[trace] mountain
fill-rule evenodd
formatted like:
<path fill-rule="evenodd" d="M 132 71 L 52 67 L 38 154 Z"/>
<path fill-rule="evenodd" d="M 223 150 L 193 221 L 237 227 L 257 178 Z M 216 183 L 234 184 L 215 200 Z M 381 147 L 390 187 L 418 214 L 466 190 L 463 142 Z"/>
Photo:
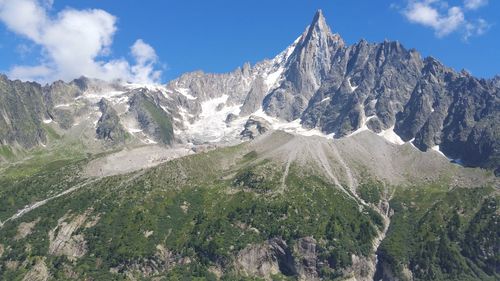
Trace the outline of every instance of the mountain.
<path fill-rule="evenodd" d="M 100 177 L 108 169 L 133 165 L 146 151 L 127 151 L 123 154 L 84 156 L 67 159 L 21 163 L 2 172 L 0 206 L 0 275 L 5 281 L 30 276 L 31 280 L 112 280 L 116 279 L 177 280 L 334 280 L 341 278 L 356 280 L 493 280 L 498 277 L 497 208 L 499 202 L 497 180 L 483 170 L 469 169 L 450 163 L 435 152 L 420 152 L 409 144 L 396 145 L 368 131 L 334 141 L 318 136 L 303 136 L 277 131 L 242 144 L 171 160 L 155 167 Z M 33 171 L 33 165 L 43 166 Z"/>
<path fill-rule="evenodd" d="M 163 86 L 110 83 L 84 78 L 65 83 L 60 81 L 43 87 L 35 83 L 23 83 L 2 77 L 2 97 L 11 96 L 3 105 L 3 128 L 10 128 L 1 132 L 1 143 L 29 148 L 47 143 L 46 124 L 54 120 L 57 131 L 61 128 L 64 135 L 76 130 L 73 125 L 81 123 L 75 120 L 88 118 L 91 111 L 93 122 L 98 122 L 100 114 L 97 103 L 102 99 L 109 100 L 109 107 L 116 107 L 116 120 L 125 132 L 120 134 L 129 135 L 128 140 L 137 143 L 190 143 L 196 145 L 206 143 L 237 143 L 246 121 L 252 116 L 260 116 L 272 124 L 274 129 L 300 124 L 297 129 L 306 131 L 313 130 L 339 138 L 367 129 L 400 143 L 410 142 L 423 151 L 435 149 L 457 162 L 467 166 L 488 168 L 499 172 L 499 106 L 500 90 L 498 86 L 498 77 L 491 80 L 478 79 L 465 72 L 458 73 L 431 57 L 423 59 L 417 51 L 406 49 L 398 42 L 369 43 L 363 40 L 348 47 L 339 35 L 331 32 L 321 11 L 317 11 L 311 24 L 297 40 L 274 59 L 261 62 L 253 66 L 248 64 L 230 73 L 223 74 L 187 73 Z M 93 128 L 78 128 L 90 136 L 95 133 Z M 112 140 L 99 136 L 104 142 Z M 232 122 L 225 122 L 229 114 Z M 27 129 L 15 128 L 11 123 Z M 12 109 L 20 116 L 12 115 Z"/>
<path fill-rule="evenodd" d="M 499 194 L 499 116 L 500 78 L 478 79 L 463 71 L 458 73 L 431 57 L 422 58 L 417 51 L 406 49 L 398 42 L 369 43 L 364 40 L 349 46 L 329 28 L 321 11 L 316 12 L 312 22 L 292 44 L 274 58 L 253 65 L 247 64 L 229 73 L 212 74 L 199 71 L 185 74 L 163 85 L 146 85 L 81 77 L 69 82 L 58 81 L 45 85 L 0 77 L 0 280 L 495 280 L 500 279 L 498 214 Z"/>

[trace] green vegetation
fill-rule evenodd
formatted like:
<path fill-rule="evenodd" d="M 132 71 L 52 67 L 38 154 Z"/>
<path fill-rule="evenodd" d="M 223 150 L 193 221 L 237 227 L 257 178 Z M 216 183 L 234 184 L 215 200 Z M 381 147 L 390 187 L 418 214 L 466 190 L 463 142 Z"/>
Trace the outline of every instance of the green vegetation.
<path fill-rule="evenodd" d="M 200 154 L 176 160 L 149 170 L 139 176 L 132 174 L 105 178 L 66 197 L 57 199 L 24 216 L 21 221 L 28 222 L 41 218 L 32 234 L 19 241 L 12 239 L 17 233 L 16 223 L 8 223 L 0 232 L 0 243 L 10 247 L 0 261 L 34 259 L 45 256 L 48 267 L 59 279 L 64 279 L 64 267 L 70 265 L 76 275 L 101 280 L 116 280 L 123 276 L 111 273 L 109 269 L 133 270 L 129 266 L 133 264 L 147 266 L 149 259 L 158 262 L 158 245 L 162 245 L 172 253 L 177 266 L 162 275 L 168 280 L 216 280 L 214 274 L 209 271 L 210 267 L 219 266 L 227 269 L 222 280 L 259 280 L 240 278 L 232 266 L 234 258 L 239 251 L 251 244 L 262 243 L 271 238 L 280 237 L 292 248 L 299 238 L 310 236 L 318 241 L 319 257 L 324 263 L 322 271 L 325 277 L 333 278 L 342 275 L 342 269 L 351 265 L 351 255 L 369 255 L 376 227 L 369 214 L 360 211 L 357 202 L 318 175 L 304 173 L 298 166 L 292 165 L 285 183 L 286 187 L 285 194 L 276 193 L 276 185 L 280 185 L 284 167 L 270 161 L 255 162 L 256 155 L 252 153 L 243 156 L 233 168 L 221 168 L 229 155 L 236 155 L 238 146 Z M 76 215 L 90 212 L 89 217 L 99 217 L 98 223 L 94 226 L 77 230 L 84 236 L 89 253 L 75 263 L 69 262 L 66 257 L 58 257 L 47 255 L 49 231 L 55 228 L 60 218 L 66 215 L 69 221 Z M 82 162 L 76 160 L 55 162 L 42 171 L 9 183 L 12 189 L 40 190 L 40 195 L 57 185 L 57 179 L 69 186 L 76 184 L 78 180 L 65 179 L 65 175 L 76 174 Z M 7 270 L 1 273 L 0 278 L 17 278 L 27 270 Z M 32 192 L 22 201 L 31 201 L 39 194 Z M 191 260 L 189 264 L 181 264 L 180 258 Z M 274 280 L 288 280 L 284 276 L 278 275 Z M 3 213 L 11 213 L 14 208 L 10 207 Z M 26 251 L 26 244 L 32 245 L 30 251 Z M 142 276 L 139 272 L 131 271 L 135 276 Z"/>
<path fill-rule="evenodd" d="M 367 179 L 365 181 L 360 184 L 357 190 L 359 194 L 359 195 L 365 202 L 374 204 L 376 205 L 381 201 L 384 190 L 383 189 L 383 184 L 380 182 L 375 180 Z"/>
<path fill-rule="evenodd" d="M 243 153 L 241 145 L 177 159 L 147 170 L 100 179 L 65 196 L 53 200 L 0 229 L 0 245 L 8 245 L 0 257 L 0 280 L 20 280 L 38 260 L 43 259 L 55 280 L 81 279 L 108 280 L 124 280 L 127 273 L 141 281 L 160 277 L 164 280 L 262 280 L 257 278 L 244 278 L 235 266 L 235 260 L 239 253 L 250 245 L 260 245 L 273 238 L 283 239 L 292 254 L 301 238 L 313 237 L 316 244 L 318 271 L 324 280 L 339 280 L 353 263 L 352 256 L 367 256 L 373 253 L 373 240 L 384 225 L 381 217 L 372 207 L 364 207 L 312 169 L 305 169 L 293 163 L 282 185 L 284 164 L 261 159 L 256 152 Z M 394 212 L 389 230 L 379 249 L 378 258 L 396 276 L 404 280 L 408 268 L 416 280 L 494 280 L 498 278 L 498 197 L 491 196 L 492 188 L 450 189 L 444 181 L 439 184 L 396 188 L 390 204 Z M 97 155 L 81 155 L 68 159 L 55 154 L 42 154 L 4 170 L 0 179 L 0 219 L 4 220 L 25 205 L 48 197 L 85 181 L 80 175 L 82 167 Z M 72 235 L 84 237 L 86 255 L 71 262 L 68 257 L 48 254 L 51 230 L 56 236 L 61 226 L 73 222 L 79 215 L 85 215 L 83 222 Z M 364 201 L 376 204 L 385 196 L 384 184 L 366 177 L 357 190 Z M 20 223 L 38 221 L 32 232 L 22 239 L 15 239 Z M 272 280 L 296 280 L 294 276 L 278 274 Z M 6 261 L 20 261 L 16 270 L 5 267 Z M 214 268 L 222 269 L 220 279 Z"/>
<path fill-rule="evenodd" d="M 77 184 L 82 181 L 77 175 L 79 168 L 82 164 L 82 160 L 66 160 L 62 159 L 46 163 L 41 170 L 31 173 L 33 169 L 37 169 L 38 167 L 29 165 L 25 167 L 21 164 L 13 166 L 7 171 L 5 176 L 0 177 L 0 220 L 3 220 L 12 215 L 18 210 L 29 204 L 42 200 L 65 190 Z M 24 177 L 28 172 L 30 176 Z M 23 167 L 28 171 L 23 171 Z"/>
<path fill-rule="evenodd" d="M 62 138 L 51 126 L 47 125 L 43 125 L 43 128 L 47 134 L 49 141 L 52 140 L 60 140 Z"/>
<path fill-rule="evenodd" d="M 413 273 L 413 277 L 417 280 L 497 280 L 500 276 L 498 269 L 500 256 L 499 245 L 500 230 L 498 226 L 499 218 L 497 209 L 499 198 L 485 197 L 493 191 L 489 188 L 463 189 L 458 188 L 450 189 L 446 186 L 435 185 L 427 187 L 416 187 L 408 189 L 399 189 L 390 205 L 395 211 L 387 237 L 382 243 L 379 253 L 379 258 L 393 269 L 396 276 L 404 279 L 403 268 L 407 266 Z"/>
<path fill-rule="evenodd" d="M 283 172 L 281 171 L 281 167 L 277 167 L 275 164 L 267 160 L 255 165 L 245 168 L 238 172 L 234 179 L 233 183 L 235 187 L 244 188 L 250 189 L 256 192 L 264 193 L 279 189 L 281 185 L 281 180 Z M 243 159 L 248 160 L 248 155 L 245 155 Z"/>
<path fill-rule="evenodd" d="M 170 117 L 163 110 L 159 108 L 150 101 L 148 99 L 144 99 L 144 105 L 146 110 L 150 113 L 152 118 L 156 122 L 159 127 L 159 132 L 160 138 L 164 144 L 171 144 L 174 136 L 172 122 Z"/>
<path fill-rule="evenodd" d="M 0 145 L 0 159 L 4 158 L 6 160 L 13 160 L 15 157 L 15 155 L 10 146 Z"/>

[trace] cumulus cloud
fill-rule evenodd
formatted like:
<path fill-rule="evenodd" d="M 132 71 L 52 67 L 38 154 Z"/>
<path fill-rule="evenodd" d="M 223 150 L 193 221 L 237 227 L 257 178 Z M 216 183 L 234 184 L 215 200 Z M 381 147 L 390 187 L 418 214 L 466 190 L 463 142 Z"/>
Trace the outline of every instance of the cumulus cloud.
<path fill-rule="evenodd" d="M 125 58 L 113 59 L 106 59 L 110 54 L 114 35 L 117 29 L 116 24 L 116 17 L 103 10 L 97 9 L 78 10 L 70 8 L 65 9 L 52 16 L 48 12 L 53 2 L 52 0 L 0 0 L 0 20 L 6 25 L 8 29 L 22 36 L 40 46 L 42 51 L 39 65 L 29 66 L 14 66 L 9 73 L 11 77 L 27 80 L 50 81 L 58 79 L 69 80 L 83 75 L 108 80 L 121 79 L 129 81 L 145 83 L 155 82 L 159 80 L 161 72 L 155 69 L 159 60 L 153 48 L 140 39 L 135 42 L 131 49 L 131 53 L 135 60 L 135 64 L 131 65 Z"/>
<path fill-rule="evenodd" d="M 487 4 L 487 0 L 466 0 L 464 3 L 464 7 L 458 6 L 449 6 L 448 2 L 439 0 L 409 0 L 407 6 L 402 11 L 403 14 L 410 22 L 422 25 L 433 29 L 437 37 L 443 37 L 454 32 L 461 32 L 464 39 L 466 40 L 472 36 L 478 36 L 484 34 L 490 26 L 484 19 L 479 19 L 471 21 L 466 18 L 464 10 L 476 9 Z"/>
<path fill-rule="evenodd" d="M 133 75 L 136 79 L 136 82 L 142 83 L 146 83 L 151 80 L 158 80 L 161 75 L 161 71 L 155 70 L 155 66 L 158 62 L 158 57 L 154 49 L 150 45 L 146 44 L 143 40 L 139 39 L 131 47 L 131 53 L 134 58 L 136 62 L 136 65 L 132 66 L 131 70 Z"/>

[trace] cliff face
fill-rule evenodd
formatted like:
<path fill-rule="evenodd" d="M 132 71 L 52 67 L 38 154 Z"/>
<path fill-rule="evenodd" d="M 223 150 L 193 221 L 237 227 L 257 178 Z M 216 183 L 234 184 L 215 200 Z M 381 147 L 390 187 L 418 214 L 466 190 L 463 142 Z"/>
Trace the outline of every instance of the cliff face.
<path fill-rule="evenodd" d="M 430 57 L 423 59 L 417 51 L 407 49 L 398 42 L 369 43 L 363 40 L 348 47 L 338 34 L 332 33 L 321 11 L 317 11 L 312 22 L 295 42 L 271 60 L 265 60 L 254 65 L 247 64 L 229 73 L 211 74 L 199 71 L 185 74 L 165 85 L 138 85 L 111 83 L 83 77 L 67 83 L 58 81 L 46 86 L 9 80 L 3 75 L 0 81 L 0 143 L 8 145 L 15 144 L 28 148 L 45 143 L 47 139 L 44 122 L 61 129 L 64 133 L 74 131 L 75 124 L 81 124 L 84 119 L 97 123 L 80 129 L 109 144 L 123 144 L 124 132 L 128 132 L 131 141 L 146 143 L 206 143 L 240 141 L 241 132 L 258 117 L 264 117 L 270 129 L 275 129 L 277 124 L 297 125 L 305 130 L 318 130 L 339 139 L 366 129 L 381 135 L 390 135 L 400 143 L 410 142 L 422 151 L 433 149 L 444 153 L 450 160 L 469 166 L 489 168 L 500 174 L 500 130 L 498 126 L 500 122 L 500 80 L 498 76 L 490 80 L 476 78 L 465 72 L 456 72 Z M 98 102 L 103 98 L 109 102 L 105 114 Z M 109 143 L 112 127 L 120 141 Z"/>
<path fill-rule="evenodd" d="M 42 88 L 38 83 L 24 83 L 20 81 L 9 81 L 6 76 L 0 74 L 0 145 L 18 145 L 22 147 L 34 147 L 46 141 L 46 136 L 42 122 L 43 118 L 49 118 L 46 103 L 43 97 Z"/>

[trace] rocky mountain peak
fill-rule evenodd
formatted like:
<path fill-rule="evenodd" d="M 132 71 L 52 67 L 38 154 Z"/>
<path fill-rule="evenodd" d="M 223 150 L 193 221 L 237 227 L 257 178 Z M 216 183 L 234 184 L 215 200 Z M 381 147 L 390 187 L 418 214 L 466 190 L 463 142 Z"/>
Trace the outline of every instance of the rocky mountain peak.
<path fill-rule="evenodd" d="M 424 60 L 424 66 L 421 72 L 425 75 L 431 75 L 436 77 L 443 74 L 449 70 L 436 59 L 433 57 L 426 57 Z"/>
<path fill-rule="evenodd" d="M 314 17 L 312 22 L 306 29 L 300 38 L 296 46 L 287 63 L 283 78 L 280 86 L 266 96 L 263 106 L 266 113 L 284 120 L 289 121 L 299 118 L 304 109 L 306 108 L 311 98 L 320 87 L 323 81 L 329 74 L 332 64 L 332 60 L 339 49 L 343 48 L 345 44 L 338 34 L 333 34 L 328 26 L 321 10 L 318 10 Z"/>
<path fill-rule="evenodd" d="M 129 133 L 133 141 L 149 144 L 154 143 L 170 144 L 174 142 L 193 144 L 240 141 L 242 129 L 253 134 L 264 130 L 260 127 L 281 128 L 294 132 L 306 130 L 337 138 L 348 137 L 368 129 L 395 144 L 410 142 L 421 150 L 434 149 L 467 165 L 496 168 L 498 139 L 495 129 L 500 81 L 498 76 L 489 80 L 477 79 L 465 72 L 459 73 L 430 57 L 423 59 L 416 50 L 406 48 L 397 41 L 385 40 L 377 44 L 364 40 L 347 47 L 341 37 L 331 31 L 321 10 L 318 10 L 301 36 L 274 58 L 251 65 L 247 63 L 232 72 L 217 74 L 200 71 L 187 73 L 165 85 L 122 84 L 118 81 L 108 83 L 97 79 L 81 77 L 68 83 L 61 81 L 45 86 L 14 81 L 0 75 L 0 110 L 0 127 L 10 128 L 6 134 L 0 130 L 0 143 L 18 143 L 27 148 L 46 143 L 45 126 L 54 126 L 58 129 L 87 131 L 94 136 L 97 124 L 98 138 L 106 143 L 124 143 L 125 132 Z M 108 103 L 98 102 L 105 97 Z M 28 102 L 32 108 L 25 108 Z M 469 155 L 480 156 L 473 159 Z"/>
<path fill-rule="evenodd" d="M 308 33 L 310 34 L 315 32 L 319 34 L 329 34 L 332 32 L 331 31 L 322 12 L 322 10 L 318 10 L 315 15 L 311 24 L 308 29 Z"/>
<path fill-rule="evenodd" d="M 316 44 L 321 42 L 325 43 L 329 40 L 335 42 L 341 42 L 343 46 L 342 38 L 337 34 L 333 34 L 323 14 L 322 10 L 318 10 L 315 15 L 310 25 L 306 29 L 302 37 L 302 45 L 307 45 L 313 42 L 317 46 L 325 47 L 325 44 Z"/>
<path fill-rule="evenodd" d="M 500 75 L 496 75 L 492 80 L 493 81 L 493 85 L 498 88 L 500 88 Z"/>

